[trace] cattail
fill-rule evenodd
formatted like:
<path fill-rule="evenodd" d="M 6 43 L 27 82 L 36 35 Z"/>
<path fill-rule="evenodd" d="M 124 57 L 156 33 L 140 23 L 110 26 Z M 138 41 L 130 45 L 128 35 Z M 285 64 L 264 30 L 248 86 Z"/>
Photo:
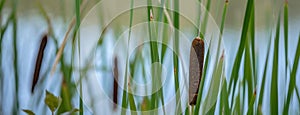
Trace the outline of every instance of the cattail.
<path fill-rule="evenodd" d="M 113 95 L 114 109 L 115 111 L 116 107 L 117 103 L 118 105 L 118 61 L 116 57 L 114 59 L 114 71 L 113 69 L 114 74 L 113 72 L 114 78 Z"/>
<path fill-rule="evenodd" d="M 190 52 L 190 60 L 189 77 L 189 104 L 191 105 L 195 105 L 197 100 L 197 96 L 201 79 L 202 73 L 203 64 L 204 56 L 204 41 L 198 37 L 193 40 L 192 45 Z"/>
<path fill-rule="evenodd" d="M 38 81 L 41 67 L 42 61 L 44 55 L 44 51 L 47 44 L 47 35 L 44 35 L 41 42 L 39 50 L 36 61 L 35 70 L 34 72 L 32 85 L 31 92 L 32 94 L 34 91 L 34 89 Z"/>

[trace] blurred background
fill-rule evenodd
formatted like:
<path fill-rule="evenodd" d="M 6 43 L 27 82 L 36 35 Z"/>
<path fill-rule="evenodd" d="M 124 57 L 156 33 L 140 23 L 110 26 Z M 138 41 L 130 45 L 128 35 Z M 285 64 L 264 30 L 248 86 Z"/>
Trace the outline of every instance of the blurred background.
<path fill-rule="evenodd" d="M 142 85 L 151 85 L 151 68 L 159 68 L 162 77 L 164 98 L 167 114 L 176 114 L 174 110 L 177 106 L 172 106 L 175 96 L 174 85 L 172 53 L 172 44 L 165 42 L 168 47 L 162 62 L 156 65 L 151 62 L 150 43 L 144 40 L 149 39 L 149 31 L 147 21 L 147 1 L 134 1 L 133 17 L 130 18 L 131 0 L 122 1 L 112 0 L 81 0 L 80 9 L 76 5 L 75 0 L 1 0 L 0 21 L 1 28 L 0 55 L 1 64 L 0 77 L 0 114 L 25 114 L 21 109 L 28 109 L 37 114 L 51 114 L 44 101 L 46 90 L 62 98 L 62 103 L 56 113 L 60 114 L 80 107 L 80 102 L 83 101 L 83 110 L 80 110 L 85 114 L 121 114 L 121 107 L 123 90 L 125 82 L 126 70 L 135 77 L 131 86 L 138 112 L 143 110 L 143 103 L 147 105 L 147 97 L 153 89 Z M 197 16 L 204 16 L 206 5 L 210 2 L 208 27 L 205 37 L 207 51 L 210 41 L 213 41 L 212 59 L 216 57 L 218 36 L 222 35 L 222 45 L 219 55 L 224 49 L 225 53 L 224 75 L 228 83 L 240 42 L 246 8 L 247 0 L 229 0 L 224 26 L 224 33 L 220 34 L 220 29 L 224 7 L 225 0 L 202 0 L 202 12 L 198 10 L 199 5 L 197 0 L 179 1 L 180 13 L 180 31 L 180 38 L 185 38 L 180 43 L 180 50 L 176 53 L 180 54 L 180 69 L 179 82 L 182 95 L 182 112 L 187 108 L 188 85 L 189 54 L 191 41 L 197 36 Z M 255 0 L 255 46 L 254 51 L 256 55 L 257 84 L 255 88 L 260 88 L 262 79 L 269 42 L 275 40 L 277 18 L 279 14 L 283 15 L 284 0 L 265 0 L 261 1 Z M 300 0 L 288 0 L 288 63 L 293 66 L 300 28 Z M 278 102 L 279 108 L 283 108 L 288 90 L 287 77 L 291 74 L 286 74 L 283 24 L 282 17 L 279 46 L 278 81 Z M 31 92 L 38 54 L 42 39 L 44 35 L 48 36 L 38 80 L 33 93 Z M 267 74 L 262 113 L 268 114 L 269 104 L 272 65 L 268 65 Z M 156 31 L 163 41 L 165 31 L 162 27 L 167 27 L 167 35 L 169 39 L 174 38 L 170 24 L 155 23 L 158 29 Z M 119 83 L 117 110 L 113 105 L 113 96 L 115 71 L 118 71 Z M 296 93 L 292 98 L 289 113 L 294 114 L 300 114 Z M 213 67 L 219 60 L 211 60 L 207 75 L 209 81 L 214 71 Z M 64 42 L 64 38 L 68 38 L 59 60 L 55 63 L 59 50 Z M 174 1 L 165 0 L 167 8 L 173 9 Z M 155 21 L 159 19 L 159 8 L 153 9 Z M 210 82 L 206 81 L 204 88 L 204 98 L 208 92 Z M 248 104 L 241 104 L 242 114 L 246 114 Z M 296 76 L 296 83 L 300 82 L 300 73 L 298 68 Z M 165 114 L 160 101 L 158 113 Z M 163 0 L 152 1 L 155 5 L 160 6 Z M 81 12 L 79 16 L 81 20 L 77 23 L 76 10 Z M 118 69 L 114 71 L 115 57 L 118 62 Z M 131 20 L 134 26 L 131 30 L 127 30 Z M 78 86 L 78 82 L 83 82 L 82 91 Z M 243 65 L 238 76 L 243 77 Z M 130 42 L 127 43 L 129 31 L 131 33 Z M 126 106 L 126 110 L 129 115 L 131 110 Z M 80 28 L 79 34 L 73 29 Z M 278 109 L 279 114 L 284 109 Z M 274 50 L 271 45 L 270 53 Z M 83 95 L 82 101 L 79 94 Z M 172 12 L 168 11 L 173 18 Z M 86 79 L 81 81 L 80 77 Z M 270 63 L 274 60 L 269 59 Z"/>

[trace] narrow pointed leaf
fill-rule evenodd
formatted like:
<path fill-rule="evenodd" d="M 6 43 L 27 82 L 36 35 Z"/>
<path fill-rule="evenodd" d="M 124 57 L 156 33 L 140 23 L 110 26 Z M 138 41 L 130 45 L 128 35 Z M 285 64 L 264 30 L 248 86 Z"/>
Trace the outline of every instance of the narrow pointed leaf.
<path fill-rule="evenodd" d="M 30 110 L 24 109 L 23 108 L 23 112 L 24 112 L 28 115 L 35 115 L 35 113 Z"/>

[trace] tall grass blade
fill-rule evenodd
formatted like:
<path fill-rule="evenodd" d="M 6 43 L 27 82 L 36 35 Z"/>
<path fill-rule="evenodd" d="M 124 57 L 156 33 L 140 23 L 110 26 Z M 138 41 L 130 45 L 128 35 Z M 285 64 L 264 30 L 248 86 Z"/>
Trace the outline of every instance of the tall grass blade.
<path fill-rule="evenodd" d="M 201 28 L 201 32 L 205 34 L 206 32 L 208 17 L 208 15 L 210 11 L 211 4 L 211 0 L 207 0 L 206 9 L 206 10 L 203 23 Z"/>
<path fill-rule="evenodd" d="M 249 27 L 249 23 L 252 10 L 254 2 L 253 0 L 248 0 L 247 5 L 247 6 L 244 18 L 242 31 L 241 38 L 237 54 L 235 58 L 233 68 L 231 74 L 229 85 L 230 89 L 233 88 L 232 92 L 231 103 L 231 108 L 233 107 L 233 103 L 235 91 L 236 86 L 238 78 L 238 75 L 240 67 L 241 59 L 242 59 L 245 45 L 245 41 L 246 41 L 247 34 Z M 229 90 L 230 92 L 232 91 L 230 90 Z"/>
<path fill-rule="evenodd" d="M 159 62 L 159 58 L 157 44 L 157 34 L 154 22 L 154 17 L 152 5 L 152 1 L 150 0 L 147 1 L 148 21 L 148 26 L 149 36 L 151 43 L 150 41 L 151 58 L 151 63 Z M 154 92 L 151 96 L 151 107 L 152 109 L 156 109 L 158 106 L 158 96 L 159 96 L 158 92 Z M 157 89 L 158 84 L 156 83 L 161 83 L 160 79 L 157 75 L 153 75 L 152 78 L 152 91 L 156 91 L 154 90 Z M 159 73 L 158 72 L 158 69 L 156 68 L 155 67 L 152 73 L 155 74 Z M 156 112 L 153 114 L 156 114 L 157 111 L 153 111 Z"/>
<path fill-rule="evenodd" d="M 258 110 L 261 110 L 262 107 L 263 97 L 265 90 L 264 92 L 265 88 L 265 85 L 267 72 L 267 68 L 269 64 L 268 62 L 270 53 L 271 39 L 270 39 L 268 43 L 269 43 L 268 46 L 267 52 L 266 56 L 265 61 L 263 72 L 262 80 L 260 89 L 258 104 L 256 111 L 257 109 L 258 113 L 259 114 L 263 114 Z"/>
<path fill-rule="evenodd" d="M 73 28 L 77 21 L 76 22 L 76 18 L 79 18 L 80 18 L 80 14 L 79 16 L 79 17 L 78 16 L 72 18 L 72 19 L 69 25 L 68 26 L 67 32 L 66 32 L 64 36 L 63 41 L 60 48 L 59 49 L 55 58 L 55 61 L 51 70 L 51 72 L 52 76 L 54 72 L 55 72 L 57 64 L 58 64 L 60 60 L 61 64 L 63 60 L 63 55 L 62 55 L 68 39 L 69 37 L 69 35 L 74 28 Z M 76 0 L 75 3 L 75 8 L 76 8 L 75 10 L 76 12 L 76 9 L 80 9 L 80 11 L 78 14 L 78 10 L 77 12 L 77 16 L 80 12 L 82 12 L 84 7 L 81 6 L 85 6 L 87 3 L 86 1 L 88 0 L 85 0 L 78 8 L 78 6 L 76 7 L 76 4 L 79 4 L 82 2 L 78 1 L 78 3 L 76 3 Z M 76 31 L 77 29 L 73 30 L 75 31 L 73 34 L 73 37 L 75 37 L 74 35 L 76 35 Z M 79 19 L 79 23 L 80 25 L 80 21 Z M 79 28 L 79 25 L 78 26 Z M 74 42 L 74 39 L 73 40 Z"/>
<path fill-rule="evenodd" d="M 287 100 L 285 104 L 283 114 L 288 114 L 289 106 L 290 106 L 290 102 L 294 93 L 294 89 L 296 86 L 296 76 L 298 68 L 299 61 L 300 55 L 300 35 L 299 35 L 297 47 L 296 53 L 294 59 L 293 67 L 290 75 L 290 80 L 288 90 Z"/>
<path fill-rule="evenodd" d="M 8 17 L 8 19 L 4 25 L 2 25 L 2 17 L 0 17 L 0 25 L 1 23 L 0 30 L 0 76 L 4 76 L 2 65 L 2 48 L 3 50 L 2 45 L 3 47 L 2 43 L 3 37 L 6 30 L 11 19 L 12 15 Z M 2 16 L 2 12 L 3 6 L 6 0 L 2 0 L 0 3 L 0 16 Z M 1 85 L 2 83 L 1 87 L 0 92 L 3 92 L 4 77 L 1 77 L 0 80 Z M 0 106 L 1 109 L 3 107 L 1 106 Z M 2 95 L 1 96 L 2 98 Z"/>
<path fill-rule="evenodd" d="M 157 30 L 161 29 L 163 31 L 161 49 L 161 53 L 160 58 L 161 56 L 160 63 L 163 64 L 164 60 L 165 53 L 166 53 L 167 46 L 162 43 L 168 43 L 169 40 L 168 33 L 169 35 L 168 30 L 168 25 L 162 25 L 161 27 L 160 25 L 161 28 L 158 27 L 160 26 L 157 26 Z M 168 23 L 167 19 L 167 15 L 168 14 L 164 13 L 164 8 L 166 8 L 165 2 L 167 1 L 163 0 L 161 2 L 160 8 L 161 7 L 159 10 L 159 14 L 158 21 L 161 22 Z M 165 110 L 165 106 L 164 97 L 163 88 L 160 88 L 158 92 L 158 94 L 160 98 L 162 105 L 163 110 L 163 114 L 166 114 Z M 160 78 L 160 84 L 162 80 Z M 160 24 L 156 24 L 158 25 Z"/>
<path fill-rule="evenodd" d="M 0 3 L 0 14 L 2 14 L 3 7 L 6 1 L 7 0 L 1 0 Z"/>
<path fill-rule="evenodd" d="M 75 6 L 76 20 L 75 31 L 74 31 L 72 47 L 72 55 L 71 60 L 72 64 L 71 62 L 70 75 L 71 75 L 72 70 L 73 72 L 73 65 L 75 54 L 75 39 L 77 33 L 78 35 L 77 39 L 77 43 L 78 49 L 79 49 L 80 49 L 80 34 L 79 29 L 81 20 L 80 18 L 81 14 L 80 10 L 81 10 L 80 8 L 81 0 L 76 0 L 75 2 Z M 83 110 L 84 112 L 83 106 L 83 102 L 82 98 L 79 98 L 79 110 L 80 108 L 79 114 L 82 115 L 83 115 Z M 80 80 L 80 96 L 83 96 L 82 91 L 82 80 Z M 74 93 L 70 92 L 71 94 L 71 96 L 68 97 L 71 99 L 69 99 L 71 102 L 72 95 Z M 80 73 L 80 77 L 83 77 L 81 71 Z M 81 52 L 78 50 L 78 51 L 79 56 Z M 72 86 L 69 81 L 69 87 L 70 85 Z M 79 62 L 80 60 L 80 56 L 79 57 Z M 71 78 L 71 77 L 72 76 L 68 77 Z"/>
<path fill-rule="evenodd" d="M 224 30 L 225 21 L 226 17 L 228 4 L 228 0 L 225 0 L 225 2 L 223 10 L 222 18 L 220 30 L 220 33 L 218 42 L 217 55 L 215 58 L 216 61 L 219 57 L 220 53 L 220 48 L 223 34 Z"/>
<path fill-rule="evenodd" d="M 288 67 L 288 0 L 285 0 L 284 7 L 284 44 L 285 48 L 284 46 L 285 52 L 285 64 L 286 64 L 285 66 L 286 70 L 285 68 L 286 72 L 285 75 L 287 75 Z"/>
<path fill-rule="evenodd" d="M 17 2 L 18 2 L 17 0 L 13 0 L 12 5 L 13 10 L 12 11 L 13 14 L 12 15 L 13 33 L 12 32 L 13 36 L 13 49 L 14 57 L 13 62 L 14 72 L 15 88 L 15 101 L 14 106 L 12 112 L 14 114 L 19 114 L 19 75 L 18 70 L 19 72 L 18 65 L 18 57 L 17 36 Z"/>
<path fill-rule="evenodd" d="M 223 67 L 224 57 L 223 55 L 220 59 L 218 64 L 216 70 L 214 70 L 213 76 L 212 76 L 208 92 L 203 105 L 204 105 L 203 108 L 203 114 L 207 114 L 208 111 L 212 108 L 213 108 L 216 103 L 218 97 L 217 97 L 220 91 L 220 86 L 222 86 L 222 80 L 225 80 L 224 76 L 222 76 L 223 72 Z"/>
<path fill-rule="evenodd" d="M 251 38 L 250 42 L 251 40 L 250 44 L 252 57 L 251 58 L 252 64 L 252 68 L 254 83 L 253 82 L 254 86 L 258 83 L 256 83 L 257 79 L 256 66 L 256 62 L 255 47 L 255 1 L 253 1 L 253 6 L 251 15 L 250 26 L 250 37 L 251 35 L 250 39 Z"/>
<path fill-rule="evenodd" d="M 227 84 L 227 83 L 226 79 L 224 79 L 223 82 L 223 84 L 220 97 L 221 99 L 220 98 L 220 103 L 219 114 L 229 115 L 230 113 L 229 105 L 228 100 Z M 225 76 L 224 78 L 226 78 Z"/>
<path fill-rule="evenodd" d="M 298 100 L 299 105 L 300 103 L 300 95 L 298 87 L 295 87 L 296 91 L 296 95 Z"/>
<path fill-rule="evenodd" d="M 244 62 L 245 60 L 244 65 L 244 78 L 243 82 L 244 80 L 243 86 L 244 84 L 243 88 L 245 89 L 243 90 L 244 92 L 247 84 L 248 91 L 247 89 L 248 92 L 248 94 L 247 101 L 248 99 L 248 104 L 250 104 L 250 100 L 253 93 L 253 79 L 252 81 L 253 76 L 252 72 L 251 59 L 250 46 L 251 48 L 250 44 L 251 46 L 250 42 L 250 38 L 248 38 L 246 42 L 247 42 L 245 48 L 245 57 Z M 243 96 L 247 95 L 245 94 L 245 92 Z M 245 99 L 244 97 L 243 99 Z M 252 111 L 251 109 L 250 111 Z"/>
<path fill-rule="evenodd" d="M 139 55 L 135 55 L 134 60 L 133 62 L 129 62 L 129 70 L 131 74 L 132 72 L 131 76 L 128 76 L 132 78 L 129 78 L 128 87 L 129 92 L 127 93 L 128 97 L 129 105 L 131 114 L 135 115 L 137 110 L 137 109 L 134 98 L 134 94 L 130 93 L 133 92 L 131 86 L 130 88 L 130 83 L 134 82 L 134 80 L 136 76 L 134 71 L 136 70 L 136 65 L 138 61 L 138 58 L 140 58 Z M 115 95 L 117 93 L 117 89 L 115 89 L 116 88 L 118 87 L 117 80 L 118 79 L 113 80 L 115 81 L 114 84 L 114 97 L 115 96 L 113 100 L 115 103 L 117 100 L 117 95 Z M 117 67 L 117 65 L 114 66 Z M 115 69 L 117 69 L 116 67 Z M 116 102 L 115 104 L 117 104 Z M 133 69 L 130 69 L 131 68 Z M 115 92 L 116 90 L 116 93 Z"/>
<path fill-rule="evenodd" d="M 222 18 L 220 30 L 220 34 L 219 38 L 220 36 L 219 40 L 220 40 L 223 34 L 224 27 L 225 23 L 225 19 L 226 19 L 227 12 L 229 1 L 227 0 L 225 0 L 225 4 L 224 4 Z"/>
<path fill-rule="evenodd" d="M 179 79 L 179 66 L 178 62 L 179 64 L 178 56 L 174 53 L 179 51 L 179 31 L 175 31 L 175 33 L 174 48 L 175 52 L 173 52 L 173 59 L 174 69 L 175 85 L 176 101 L 176 114 L 181 114 L 181 103 L 180 98 L 181 100 L 180 96 Z M 174 20 L 174 24 L 173 24 L 175 28 L 179 30 L 180 26 L 180 16 L 178 12 L 179 12 L 179 0 L 174 0 L 174 9 L 175 11 L 173 15 Z"/>
<path fill-rule="evenodd" d="M 224 82 L 221 91 L 220 103 L 219 114 L 222 114 L 224 110 L 225 115 L 226 114 L 230 114 L 228 99 L 227 84 L 226 78 L 223 82 Z M 217 56 L 216 59 L 218 58 L 220 53 L 219 54 L 220 49 L 221 39 L 223 35 L 224 28 L 226 16 L 227 14 L 227 10 L 229 2 L 230 1 L 226 0 L 225 1 L 223 9 L 222 18 L 220 30 L 220 34 L 218 44 Z"/>
<path fill-rule="evenodd" d="M 248 98 L 247 96 L 248 103 L 249 106 L 250 104 L 251 100 L 253 96 L 252 95 L 254 91 L 253 89 L 255 85 L 256 77 L 254 74 L 255 74 L 255 55 L 254 51 L 255 43 L 254 45 L 255 37 L 255 24 L 254 11 L 255 13 L 254 7 L 254 3 L 253 3 L 250 20 L 249 31 L 248 35 L 246 39 L 245 48 L 244 65 L 244 75 L 243 82 L 244 80 L 243 92 L 247 91 L 246 90 L 246 85 L 247 83 Z M 252 107 L 250 111 L 250 107 L 248 106 L 248 113 L 253 113 Z M 243 103 L 244 103 L 246 98 L 245 99 L 246 94 L 244 92 L 243 95 Z M 244 110 L 243 107 L 242 109 Z M 244 105 L 246 104 L 242 104 Z"/>
<path fill-rule="evenodd" d="M 8 26 L 10 23 L 13 17 L 13 13 L 11 13 L 8 19 L 4 25 L 2 27 L 1 25 L 0 32 L 0 43 L 2 44 L 3 37 L 8 27 Z M 0 20 L 1 22 L 1 17 Z"/>
<path fill-rule="evenodd" d="M 207 115 L 214 115 L 215 113 L 216 106 L 217 102 L 215 102 L 211 108 L 210 108 L 206 114 Z"/>
<path fill-rule="evenodd" d="M 240 101 L 240 93 L 238 93 L 235 99 L 235 105 L 233 111 L 234 114 L 241 115 L 241 110 L 240 106 L 241 108 Z"/>
<path fill-rule="evenodd" d="M 252 96 L 251 100 L 248 107 L 247 115 L 251 115 L 254 114 L 253 111 L 254 104 L 256 97 L 256 92 L 255 90 Z"/>
<path fill-rule="evenodd" d="M 67 80 L 65 79 L 64 78 L 61 86 L 61 90 L 60 94 L 62 98 L 61 106 L 59 107 L 57 112 L 60 113 L 62 113 L 66 111 L 72 110 L 71 97 L 71 93 L 69 84 Z M 64 72 L 63 74 L 65 74 Z"/>
<path fill-rule="evenodd" d="M 83 102 L 82 98 L 79 98 L 79 103 L 80 101 L 79 106 L 80 110 L 79 108 L 80 111 L 79 112 L 80 115 L 83 115 L 83 110 L 84 112 L 83 106 Z M 80 83 L 80 95 L 82 96 L 83 95 L 82 90 L 82 80 Z"/>
<path fill-rule="evenodd" d="M 272 76 L 271 85 L 271 89 L 270 96 L 271 94 L 270 100 L 270 104 L 271 114 L 277 114 L 278 112 L 278 53 L 279 43 L 280 27 L 280 16 L 279 14 L 278 19 L 276 30 L 276 33 L 274 45 L 274 50 L 273 61 Z"/>
<path fill-rule="evenodd" d="M 126 58 L 125 72 L 124 81 L 124 86 L 122 100 L 122 107 L 127 108 L 128 103 L 127 98 L 127 91 L 126 93 L 128 79 L 127 76 L 128 72 L 127 74 L 128 67 L 127 69 L 128 63 L 128 53 L 127 51 Z M 133 16 L 133 8 L 134 2 L 135 1 L 131 0 L 130 7 L 131 8 L 130 11 L 130 16 L 129 29 L 127 45 L 128 45 L 127 47 L 129 48 L 129 43 L 131 36 L 131 31 Z M 121 112 L 122 115 L 126 114 L 126 112 L 123 108 Z"/>
<path fill-rule="evenodd" d="M 201 13 L 202 9 L 201 11 L 202 4 L 202 0 L 198 0 L 199 2 L 197 3 L 199 3 L 197 17 L 197 22 L 196 23 L 198 28 L 197 32 L 197 36 L 200 36 L 200 38 L 204 38 L 201 36 Z"/>
<path fill-rule="evenodd" d="M 132 115 L 136 115 L 137 108 L 136 107 L 134 97 L 132 93 L 128 93 L 128 98 L 131 112 Z M 131 91 L 131 87 L 129 86 L 128 85 L 128 90 Z"/>

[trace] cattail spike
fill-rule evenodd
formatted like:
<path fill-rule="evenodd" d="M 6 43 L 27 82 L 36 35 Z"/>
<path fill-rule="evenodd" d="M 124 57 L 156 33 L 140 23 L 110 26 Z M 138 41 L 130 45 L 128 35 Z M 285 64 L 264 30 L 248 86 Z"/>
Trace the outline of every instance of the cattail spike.
<path fill-rule="evenodd" d="M 114 77 L 113 92 L 113 97 L 114 107 L 113 105 L 114 111 L 116 109 L 118 102 L 118 61 L 116 56 L 114 59 L 114 68 L 113 73 Z"/>
<path fill-rule="evenodd" d="M 31 89 L 31 93 L 34 93 L 34 89 L 38 81 L 41 67 L 42 61 L 44 55 L 44 51 L 47 44 L 47 35 L 44 35 L 41 42 L 39 50 L 36 61 L 35 70 L 34 72 L 32 85 Z"/>
<path fill-rule="evenodd" d="M 205 52 L 204 45 L 204 40 L 199 37 L 197 37 L 193 40 L 192 45 L 190 52 L 190 60 L 189 77 L 189 104 L 191 105 L 195 105 L 197 100 L 199 87 L 201 79 L 202 73 L 203 64 L 204 56 L 204 50 Z"/>

